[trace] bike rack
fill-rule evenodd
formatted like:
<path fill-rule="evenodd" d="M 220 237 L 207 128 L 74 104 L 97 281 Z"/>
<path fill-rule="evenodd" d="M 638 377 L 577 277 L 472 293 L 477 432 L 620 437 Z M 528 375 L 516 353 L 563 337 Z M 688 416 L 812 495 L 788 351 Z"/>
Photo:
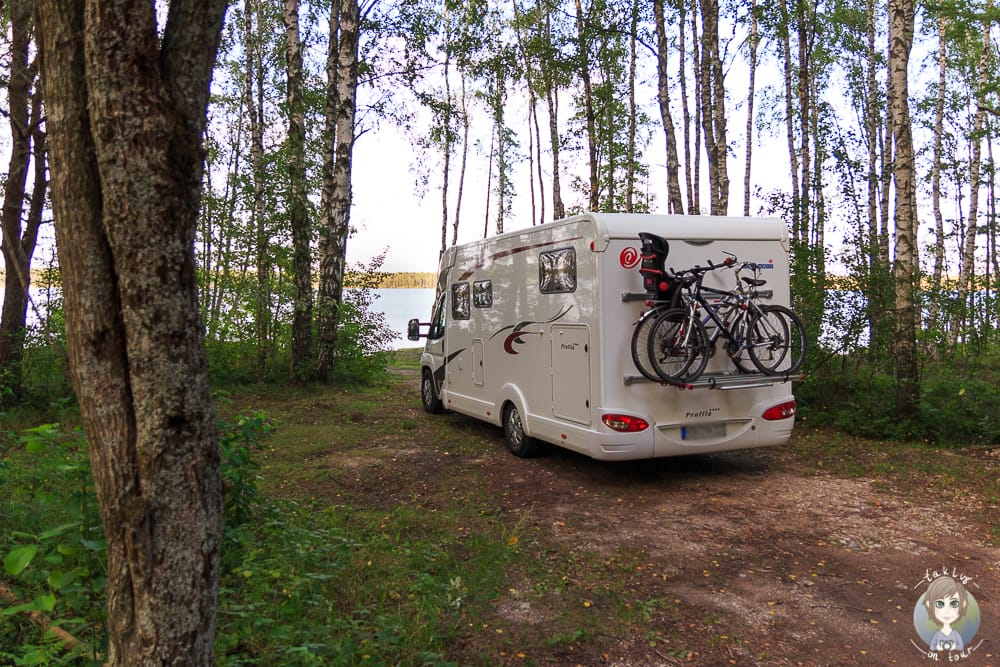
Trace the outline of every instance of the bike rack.
<path fill-rule="evenodd" d="M 804 374 L 798 373 L 775 376 L 766 375 L 761 373 L 707 373 L 690 382 L 680 384 L 660 383 L 666 386 L 673 386 L 681 390 L 690 389 L 700 389 L 704 388 L 725 391 L 729 390 L 767 387 L 788 382 L 800 381 L 804 379 Z M 627 386 L 634 384 L 654 382 L 640 375 L 625 375 L 622 382 Z"/>
<path fill-rule="evenodd" d="M 673 386 L 680 390 L 705 388 L 725 391 L 730 390 L 768 387 L 789 382 L 801 381 L 805 377 L 803 373 L 788 374 L 775 376 L 757 373 L 723 372 L 721 373 L 704 373 L 693 381 L 684 383 L 659 383 L 665 386 Z M 621 297 L 621 302 L 644 302 L 654 299 L 655 295 L 648 293 L 622 292 Z M 628 386 L 634 384 L 655 382 L 641 375 L 624 375 L 623 380 L 624 385 Z M 773 297 L 773 290 L 756 290 L 751 294 L 755 298 L 761 298 L 768 299 Z"/>
<path fill-rule="evenodd" d="M 643 302 L 651 300 L 655 300 L 655 296 L 645 292 L 640 293 L 626 292 L 621 293 L 621 301 L 626 303 L 631 302 Z M 773 290 L 754 290 L 751 294 L 752 298 L 769 299 L 773 298 Z"/>

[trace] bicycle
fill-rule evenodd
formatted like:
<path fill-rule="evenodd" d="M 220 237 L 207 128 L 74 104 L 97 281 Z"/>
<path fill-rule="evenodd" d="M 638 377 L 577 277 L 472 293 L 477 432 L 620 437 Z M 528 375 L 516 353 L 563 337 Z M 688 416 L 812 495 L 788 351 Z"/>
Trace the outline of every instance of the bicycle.
<path fill-rule="evenodd" d="M 721 264 L 710 263 L 705 267 L 698 266 L 672 274 L 683 290 L 682 306 L 661 309 L 652 325 L 640 322 L 646 329 L 647 357 L 645 361 L 662 382 L 678 385 L 689 384 L 702 374 L 720 338 L 724 338 L 726 352 L 738 370 L 747 373 L 752 372 L 746 358 L 760 372 L 769 376 L 788 376 L 800 367 L 804 358 L 805 331 L 798 317 L 789 309 L 780 305 L 762 305 L 757 302 L 754 290 L 767 283 L 759 277 L 759 266 L 748 261 L 737 265 L 735 256 L 730 256 Z M 730 267 L 735 267 L 737 287 L 734 291 L 703 286 L 704 275 L 710 271 Z M 754 277 L 738 276 L 741 270 L 753 270 Z M 712 304 L 703 294 L 715 295 L 719 298 Z M 699 309 L 704 309 L 704 320 L 699 315 Z"/>
<path fill-rule="evenodd" d="M 642 262 L 639 270 L 643 282 L 643 286 L 649 297 L 646 303 L 649 309 L 644 312 L 634 326 L 630 347 L 634 365 L 643 377 L 654 382 L 664 381 L 654 367 L 648 355 L 650 347 L 649 336 L 653 326 L 663 313 L 679 304 L 682 277 L 668 274 L 665 269 L 665 260 L 669 250 L 669 243 L 661 237 L 648 233 L 639 233 L 642 246 L 641 255 Z M 683 366 L 694 361 L 697 345 L 686 350 L 676 349 L 675 354 L 680 357 L 675 362 Z M 665 348 L 660 347 L 662 355 Z M 661 363 L 667 363 L 661 359 Z"/>

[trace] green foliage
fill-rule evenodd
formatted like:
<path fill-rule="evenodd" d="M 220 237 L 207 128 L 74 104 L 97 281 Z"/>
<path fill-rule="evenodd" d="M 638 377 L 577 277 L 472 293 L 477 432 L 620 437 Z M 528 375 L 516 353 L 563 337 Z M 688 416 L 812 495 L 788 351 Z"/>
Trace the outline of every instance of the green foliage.
<path fill-rule="evenodd" d="M 387 366 L 392 354 L 386 346 L 396 335 L 388 326 L 383 314 L 370 309 L 370 305 L 377 296 L 366 290 L 346 290 L 341 307 L 337 338 L 337 361 L 332 379 L 339 382 L 369 384 L 383 382 L 387 374 Z"/>
<path fill-rule="evenodd" d="M 84 434 L 78 429 L 67 431 L 55 423 L 28 429 L 2 451 L 0 485 L 0 524 L 0 554 L 3 558 L 3 576 L 16 600 L 0 609 L 0 650 L 0 664 L 33 665 L 102 664 L 98 657 L 107 653 L 105 626 L 106 547 L 100 522 Z M 228 535 L 255 519 L 259 498 L 260 465 L 256 456 L 273 427 L 262 413 L 256 413 L 219 424 L 221 459 L 220 469 L 225 488 L 224 520 Z M 29 618 L 34 611 L 45 615 L 50 622 L 46 627 L 60 627 L 80 642 L 77 646 L 66 645 Z"/>
<path fill-rule="evenodd" d="M 322 505 L 306 506 L 286 501 L 263 506 L 259 520 L 240 528 L 239 560 L 227 560 L 221 589 L 216 649 L 219 665 L 266 664 L 351 666 L 359 664 L 384 665 L 453 665 L 444 658 L 446 642 L 458 632 L 474 591 L 492 590 L 516 552 L 512 541 L 455 528 L 458 512 L 427 513 L 405 504 L 381 511 Z"/>
<path fill-rule="evenodd" d="M 996 405 L 1000 404 L 999 361 L 994 354 L 992 364 L 984 362 L 963 374 L 954 361 L 927 363 L 923 371 L 919 409 L 915 415 L 907 417 L 899 415 L 895 408 L 896 379 L 862 357 L 833 357 L 834 361 L 816 368 L 796 390 L 801 418 L 809 425 L 834 425 L 853 435 L 882 439 L 920 441 L 949 446 L 963 446 L 1000 443 L 1000 418 L 996 413 Z"/>
<path fill-rule="evenodd" d="M 35 409 L 50 402 L 64 400 L 72 395 L 68 372 L 68 362 L 65 337 L 65 321 L 62 296 L 59 286 L 60 275 L 57 267 L 51 264 L 46 268 L 37 271 L 37 283 L 32 286 L 37 292 L 29 306 L 29 322 L 19 340 L 22 345 L 22 355 L 16 363 L 18 368 L 0 368 L 0 407 L 29 407 Z"/>
<path fill-rule="evenodd" d="M 249 416 L 238 416 L 231 423 L 219 423 L 220 471 L 224 487 L 224 522 L 227 528 L 242 525 L 251 519 L 259 501 L 260 464 L 255 456 L 263 447 L 262 440 L 270 434 L 274 428 L 263 413 L 259 412 Z"/>
<path fill-rule="evenodd" d="M 84 436 L 80 430 L 65 431 L 56 424 L 46 424 L 25 431 L 16 444 L 6 451 L 5 474 L 0 480 L 0 494 L 6 499 L 0 505 L 0 524 L 5 527 L 0 537 L 5 578 L 16 601 L 0 610 L 5 623 L 0 626 L 0 645 L 8 647 L 8 653 L 0 652 L 0 662 L 9 661 L 13 664 L 99 664 L 98 655 L 106 652 L 104 628 L 105 546 L 96 503 Z M 51 620 L 50 626 L 60 627 L 79 641 L 79 645 L 63 647 L 61 641 L 27 618 L 33 612 L 44 614 Z"/>
<path fill-rule="evenodd" d="M 384 260 L 384 252 L 371 260 L 367 266 L 357 265 L 352 270 L 352 288 L 344 290 L 343 296 L 338 315 L 338 325 L 336 341 L 336 361 L 331 380 L 345 384 L 378 384 L 386 381 L 388 364 L 393 355 L 389 348 L 390 344 L 398 335 L 389 327 L 384 314 L 375 308 L 378 296 L 374 290 L 381 284 L 382 276 L 378 271 Z"/>
<path fill-rule="evenodd" d="M 72 388 L 69 382 L 68 359 L 65 338 L 65 324 L 61 318 L 62 314 L 59 310 L 58 328 L 54 330 L 46 327 L 28 327 L 24 354 L 21 364 L 24 395 L 23 403 L 40 402 L 72 398 Z"/>

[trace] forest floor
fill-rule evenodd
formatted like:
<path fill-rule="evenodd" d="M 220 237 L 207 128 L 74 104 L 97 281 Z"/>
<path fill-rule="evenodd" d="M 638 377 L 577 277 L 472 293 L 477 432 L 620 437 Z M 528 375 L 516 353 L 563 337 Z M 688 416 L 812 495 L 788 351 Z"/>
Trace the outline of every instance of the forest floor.
<path fill-rule="evenodd" d="M 421 410 L 416 370 L 395 367 L 389 391 L 353 395 L 345 390 L 307 391 L 293 395 L 244 391 L 233 397 L 235 408 L 264 409 L 280 426 L 264 458 L 265 491 L 274 496 L 390 512 L 404 505 L 418 509 L 410 529 L 419 537 L 421 516 L 453 515 L 459 553 L 469 533 L 487 515 L 512 551 L 489 590 L 467 591 L 442 652 L 456 664 L 531 665 L 919 665 L 937 661 L 1000 666 L 1000 449 L 941 449 L 926 445 L 871 442 L 800 424 L 785 446 L 728 453 L 622 463 L 600 462 L 554 447 L 538 458 L 522 460 L 508 454 L 499 429 L 455 414 L 429 415 Z M 929 580 L 947 572 L 963 579 L 979 608 L 979 628 L 965 652 L 930 656 L 914 624 L 914 612 Z"/>

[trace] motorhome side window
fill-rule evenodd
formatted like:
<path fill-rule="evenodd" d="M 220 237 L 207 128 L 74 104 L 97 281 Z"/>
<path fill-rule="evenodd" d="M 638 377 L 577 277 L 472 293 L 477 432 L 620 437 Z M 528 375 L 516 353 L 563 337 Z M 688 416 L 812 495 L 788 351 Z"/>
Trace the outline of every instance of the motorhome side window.
<path fill-rule="evenodd" d="M 441 291 L 435 303 L 432 315 L 432 321 L 428 336 L 429 339 L 439 339 L 444 335 L 446 314 L 445 305 L 445 293 Z"/>
<path fill-rule="evenodd" d="M 478 308 L 491 308 L 493 304 L 492 285 L 491 280 L 482 280 L 473 282 L 473 305 Z"/>
<path fill-rule="evenodd" d="M 574 248 L 566 248 L 539 253 L 539 288 L 542 293 L 555 293 L 574 292 L 577 284 L 576 257 Z"/>
<path fill-rule="evenodd" d="M 457 320 L 470 319 L 471 309 L 470 305 L 471 299 L 469 282 L 457 283 L 452 285 L 452 316 Z"/>

